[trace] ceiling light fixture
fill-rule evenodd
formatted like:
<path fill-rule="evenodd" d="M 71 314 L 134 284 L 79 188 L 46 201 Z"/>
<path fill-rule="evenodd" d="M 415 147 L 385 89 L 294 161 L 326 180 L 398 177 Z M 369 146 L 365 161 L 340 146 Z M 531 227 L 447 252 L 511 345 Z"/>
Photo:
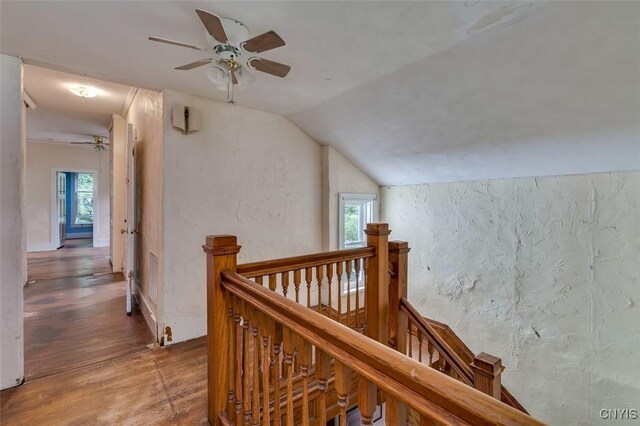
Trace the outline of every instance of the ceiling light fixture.
<path fill-rule="evenodd" d="M 87 86 L 77 86 L 69 88 L 69 91 L 75 95 L 80 97 L 83 98 L 92 98 L 97 96 L 98 92 L 95 88 Z"/>

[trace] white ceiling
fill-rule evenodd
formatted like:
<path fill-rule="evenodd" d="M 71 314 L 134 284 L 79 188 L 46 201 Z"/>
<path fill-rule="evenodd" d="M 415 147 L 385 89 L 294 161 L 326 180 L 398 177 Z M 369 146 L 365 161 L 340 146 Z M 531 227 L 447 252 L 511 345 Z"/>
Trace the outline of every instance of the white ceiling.
<path fill-rule="evenodd" d="M 72 72 L 133 86 L 161 89 L 166 88 L 225 101 L 225 93 L 215 90 L 206 78 L 204 70 L 176 71 L 172 68 L 204 57 L 201 52 L 150 42 L 145 37 L 152 35 L 204 45 L 204 31 L 193 9 L 200 8 L 243 21 L 254 36 L 272 28 L 286 40 L 288 46 L 260 54 L 266 58 L 289 64 L 294 68 L 285 80 L 259 73 L 256 83 L 235 96 L 240 104 L 285 115 L 321 143 L 332 144 L 383 185 L 471 179 L 575 173 L 639 168 L 640 100 L 638 81 L 640 56 L 637 23 L 640 18 L 640 3 L 592 2 L 497 2 L 471 0 L 456 2 L 90 2 L 1 2 L 0 40 L 2 52 Z"/>
<path fill-rule="evenodd" d="M 131 88 L 123 85 L 88 78 L 25 64 L 23 77 L 25 90 L 36 104 L 36 109 L 28 111 L 27 122 L 27 139 L 32 140 L 58 142 L 87 141 L 93 141 L 92 135 L 107 136 L 112 114 L 121 114 Z M 70 93 L 69 88 L 78 86 L 88 86 L 97 90 L 98 96 L 91 98 L 82 98 Z"/>

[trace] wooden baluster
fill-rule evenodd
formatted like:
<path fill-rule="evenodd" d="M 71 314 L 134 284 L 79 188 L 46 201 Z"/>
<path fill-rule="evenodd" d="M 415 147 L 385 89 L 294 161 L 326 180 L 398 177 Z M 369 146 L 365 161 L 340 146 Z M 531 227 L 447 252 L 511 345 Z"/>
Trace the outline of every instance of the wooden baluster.
<path fill-rule="evenodd" d="M 277 290 L 277 275 L 275 274 L 270 274 L 268 277 L 269 285 L 269 289 L 276 293 Z"/>
<path fill-rule="evenodd" d="M 342 288 L 343 266 L 343 262 L 337 262 L 337 286 L 338 302 L 337 300 L 338 319 L 337 317 L 338 322 L 342 322 L 342 302 L 343 292 Z"/>
<path fill-rule="evenodd" d="M 262 320 L 260 327 L 262 338 L 262 360 L 261 364 L 262 386 L 262 426 L 270 426 L 270 373 L 271 359 L 270 355 L 271 351 L 269 346 L 270 340 L 270 334 L 274 328 L 274 324 L 272 319 L 266 315 L 262 315 Z"/>
<path fill-rule="evenodd" d="M 284 297 L 287 297 L 287 295 L 289 284 L 289 273 L 288 271 L 286 272 L 282 272 L 281 275 L 281 282 L 283 290 L 283 293 Z"/>
<path fill-rule="evenodd" d="M 235 314 L 234 319 L 236 326 L 236 357 L 235 392 L 236 396 L 235 409 L 235 422 L 237 426 L 243 424 L 242 409 L 242 396 L 243 388 L 242 384 L 243 340 L 242 316 L 241 307 L 243 302 L 239 299 L 235 298 L 234 310 Z"/>
<path fill-rule="evenodd" d="M 228 381 L 229 357 L 228 353 L 230 341 L 227 315 L 229 302 L 222 287 L 222 271 L 237 271 L 237 254 L 240 250 L 235 236 L 227 235 L 207 236 L 203 249 L 206 253 L 207 283 L 207 373 L 207 389 L 208 393 L 207 408 L 208 419 L 213 424 L 217 424 L 219 417 L 226 409 L 228 405 L 228 394 L 230 387 Z"/>
<path fill-rule="evenodd" d="M 402 401 L 391 395 L 387 394 L 385 396 L 386 407 L 385 418 L 386 424 L 403 426 L 407 426 L 407 414 L 408 410 L 406 404 Z"/>
<path fill-rule="evenodd" d="M 361 416 L 361 425 L 372 425 L 373 423 L 372 419 L 377 405 L 377 387 L 371 382 L 363 377 L 359 377 L 358 384 L 359 385 L 358 392 L 358 406 Z"/>
<path fill-rule="evenodd" d="M 477 355 L 471 365 L 474 374 L 473 383 L 474 388 L 499 400 L 501 399 L 501 393 L 502 389 L 501 380 L 501 374 L 503 370 L 501 359 L 483 352 Z"/>
<path fill-rule="evenodd" d="M 348 401 L 350 382 L 350 370 L 336 359 L 334 364 L 335 374 L 335 387 L 338 400 L 337 403 L 340 408 L 340 426 L 347 426 L 346 410 L 348 406 Z"/>
<path fill-rule="evenodd" d="M 367 306 L 366 292 L 367 278 L 366 271 L 368 267 L 368 259 L 362 259 L 362 278 L 363 300 L 363 307 L 362 332 L 365 333 L 368 327 L 368 322 L 366 306 Z"/>
<path fill-rule="evenodd" d="M 288 426 L 294 426 L 293 421 L 293 372 L 294 354 L 296 342 L 296 334 L 291 330 L 285 327 L 284 332 L 283 348 L 284 360 L 284 376 L 287 385 L 286 424 Z"/>
<path fill-rule="evenodd" d="M 316 374 L 318 381 L 319 397 L 319 425 L 323 426 L 327 424 L 327 407 L 326 400 L 327 402 L 328 381 L 330 374 L 330 366 L 331 358 L 324 352 L 316 347 L 315 355 L 316 353 Z"/>
<path fill-rule="evenodd" d="M 235 297 L 230 294 L 228 296 L 229 306 L 228 310 L 229 326 L 229 336 L 230 336 L 228 348 L 228 362 L 227 360 L 228 368 L 228 386 L 229 386 L 227 403 L 228 403 L 227 415 L 229 419 L 233 419 L 235 412 L 236 391 L 235 384 L 235 378 L 236 372 L 235 368 L 237 343 L 236 342 L 237 338 L 234 307 L 235 303 Z"/>
<path fill-rule="evenodd" d="M 255 276 L 255 281 L 257 284 L 262 286 L 263 284 L 263 276 L 257 276 L 256 278 Z"/>
<path fill-rule="evenodd" d="M 250 426 L 252 422 L 251 391 L 251 346 L 250 348 L 251 333 L 250 326 L 251 328 L 250 308 L 247 303 L 243 303 L 242 318 L 243 316 L 243 397 L 243 404 L 244 422 L 245 426 Z"/>
<path fill-rule="evenodd" d="M 354 329 L 360 331 L 359 315 L 360 307 L 360 280 L 361 270 L 362 262 L 361 264 L 362 259 L 355 259 L 354 262 L 356 284 L 355 301 L 355 314 Z"/>
<path fill-rule="evenodd" d="M 294 271 L 294 277 L 295 295 L 295 299 L 299 304 L 299 290 L 301 282 L 301 269 L 300 271 L 299 269 Z"/>
<path fill-rule="evenodd" d="M 346 262 L 347 292 L 347 298 L 346 303 L 347 307 L 346 312 L 346 326 L 351 327 L 351 286 L 352 272 L 353 264 L 351 259 Z"/>
<path fill-rule="evenodd" d="M 433 345 L 429 344 L 428 344 L 427 348 L 428 354 L 428 360 L 429 358 L 428 365 L 431 366 L 432 366 L 433 362 L 433 356 L 435 349 Z"/>
<path fill-rule="evenodd" d="M 306 268 L 305 271 L 305 278 L 307 289 L 307 307 L 311 307 L 311 293 L 312 273 L 313 272 L 312 268 Z"/>
<path fill-rule="evenodd" d="M 317 301 L 318 305 L 317 306 L 317 312 L 321 312 L 322 302 L 322 282 L 324 277 L 323 270 L 323 266 L 320 266 L 316 267 L 316 277 L 318 290 Z"/>
<path fill-rule="evenodd" d="M 422 356 L 423 346 L 423 341 L 422 332 L 419 330 L 417 330 L 418 348 L 418 361 L 421 362 L 422 362 L 423 354 Z"/>
<path fill-rule="evenodd" d="M 332 286 L 333 272 L 334 268 L 333 264 L 328 264 L 327 266 L 326 264 L 327 271 L 327 275 L 326 273 L 327 278 L 328 288 L 328 317 L 331 318 L 333 317 L 332 310 Z"/>
<path fill-rule="evenodd" d="M 274 331 L 272 335 L 272 340 L 273 352 L 271 361 L 273 374 L 272 382 L 274 387 L 274 424 L 279 425 L 281 421 L 281 406 L 280 408 L 281 384 L 280 378 L 281 376 L 281 364 L 280 355 L 282 347 L 283 330 L 282 325 L 274 322 Z"/>
<path fill-rule="evenodd" d="M 408 328 L 408 356 L 413 359 L 413 323 L 409 321 Z"/>
<path fill-rule="evenodd" d="M 308 378 L 310 374 L 312 358 L 312 349 L 311 345 L 308 341 L 304 340 L 298 344 L 299 353 L 300 373 L 303 379 L 302 417 L 302 426 L 309 426 L 309 385 Z"/>
<path fill-rule="evenodd" d="M 388 236 L 390 232 L 387 224 L 381 223 L 368 223 L 365 231 L 367 238 L 367 245 L 375 247 L 375 255 L 367 263 L 367 286 L 365 290 L 367 293 L 366 299 L 368 305 L 364 308 L 368 311 L 366 316 L 369 320 L 368 324 L 367 335 L 372 338 L 385 345 L 389 345 L 389 293 Z"/>
<path fill-rule="evenodd" d="M 252 375 L 253 382 L 252 397 L 252 406 L 253 410 L 252 413 L 253 425 L 256 426 L 260 425 L 260 381 L 259 372 L 261 368 L 260 365 L 260 350 L 259 329 L 259 325 L 262 316 L 260 312 L 252 307 L 252 334 L 253 338 L 252 345 L 253 354 Z"/>

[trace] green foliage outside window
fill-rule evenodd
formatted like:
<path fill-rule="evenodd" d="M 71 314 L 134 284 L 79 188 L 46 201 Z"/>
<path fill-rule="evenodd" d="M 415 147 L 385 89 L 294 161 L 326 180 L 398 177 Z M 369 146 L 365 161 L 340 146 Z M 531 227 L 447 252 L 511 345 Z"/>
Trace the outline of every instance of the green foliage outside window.
<path fill-rule="evenodd" d="M 354 242 L 359 241 L 359 230 L 358 228 L 360 220 L 359 221 L 360 208 L 357 206 L 345 206 L 344 231 L 344 242 Z"/>
<path fill-rule="evenodd" d="M 89 224 L 93 223 L 93 175 L 89 173 L 77 173 L 76 192 L 76 200 L 77 202 L 75 224 Z"/>

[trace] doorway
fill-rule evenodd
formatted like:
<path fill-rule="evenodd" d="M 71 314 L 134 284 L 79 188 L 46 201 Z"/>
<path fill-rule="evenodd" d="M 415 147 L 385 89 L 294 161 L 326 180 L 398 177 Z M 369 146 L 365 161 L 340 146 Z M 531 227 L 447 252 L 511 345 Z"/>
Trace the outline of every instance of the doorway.
<path fill-rule="evenodd" d="M 51 230 L 52 234 L 51 239 L 59 249 L 71 244 L 75 247 L 82 245 L 94 247 L 98 246 L 94 242 L 94 229 L 98 229 L 100 222 L 97 193 L 99 176 L 97 170 L 73 169 L 53 169 L 52 174 L 52 187 Z"/>

